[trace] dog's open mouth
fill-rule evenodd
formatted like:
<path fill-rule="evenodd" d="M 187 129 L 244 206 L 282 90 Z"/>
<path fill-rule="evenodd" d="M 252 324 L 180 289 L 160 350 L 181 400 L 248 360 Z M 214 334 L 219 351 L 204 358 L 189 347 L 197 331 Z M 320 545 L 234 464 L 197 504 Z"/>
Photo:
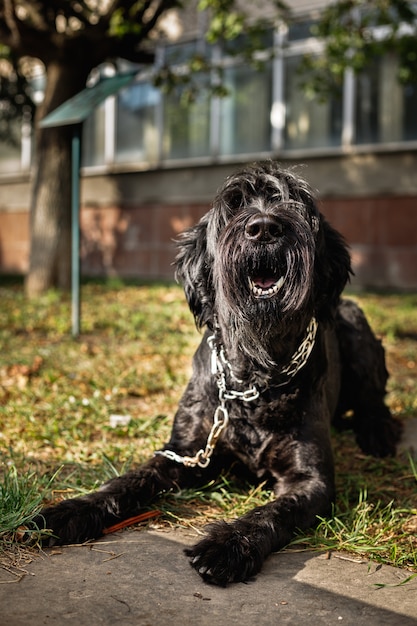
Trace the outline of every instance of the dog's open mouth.
<path fill-rule="evenodd" d="M 278 293 L 284 283 L 284 276 L 282 276 L 278 279 L 272 276 L 255 276 L 253 277 L 249 277 L 249 284 L 251 292 L 256 298 L 268 298 L 272 297 Z"/>

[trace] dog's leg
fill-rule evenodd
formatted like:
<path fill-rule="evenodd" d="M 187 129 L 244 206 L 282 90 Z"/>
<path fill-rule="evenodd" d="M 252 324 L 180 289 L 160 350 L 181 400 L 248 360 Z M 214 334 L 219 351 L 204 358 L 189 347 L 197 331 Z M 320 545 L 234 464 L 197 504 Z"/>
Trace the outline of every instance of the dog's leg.
<path fill-rule="evenodd" d="M 359 445 L 364 452 L 379 457 L 395 454 L 396 446 L 401 434 L 401 423 L 393 419 L 384 401 L 388 376 L 385 361 L 385 352 L 380 342 L 374 335 L 361 309 L 351 300 L 343 300 L 338 309 L 336 324 L 342 370 L 341 388 L 339 404 L 335 417 L 335 426 L 343 426 L 343 415 L 351 412 L 351 423 Z"/>
<path fill-rule="evenodd" d="M 100 489 L 85 496 L 63 501 L 56 505 L 43 509 L 34 521 L 38 528 L 46 528 L 51 530 L 54 536 L 50 538 L 50 545 L 82 542 L 102 535 L 103 530 L 118 522 L 136 515 L 154 499 L 168 491 L 191 487 L 198 487 L 216 477 L 229 460 L 218 453 L 211 461 L 208 468 L 188 467 L 160 455 L 156 455 L 139 468 L 107 482 Z M 213 423 L 213 416 L 217 403 L 217 386 L 208 374 L 208 383 L 204 378 L 206 371 L 205 365 L 208 359 L 208 348 L 205 340 L 197 351 L 194 361 L 194 373 L 179 404 L 169 442 L 167 448 L 183 456 L 192 456 L 206 445 L 208 435 Z"/>
<path fill-rule="evenodd" d="M 227 460 L 221 454 L 212 459 L 208 468 L 188 467 L 157 454 L 143 465 L 121 476 L 108 481 L 99 490 L 82 497 L 66 500 L 42 510 L 34 520 L 37 527 L 50 529 L 53 534 L 49 541 L 49 545 L 76 543 L 100 537 L 105 529 L 120 521 L 127 519 L 137 514 L 153 500 L 167 492 L 204 484 L 217 476 L 223 466 L 227 465 Z M 175 419 L 168 448 L 184 456 L 191 456 L 205 446 L 214 411 L 207 400 L 201 401 L 201 383 L 191 381 L 180 403 Z M 197 404 L 199 409 L 194 412 L 190 409 Z"/>
<path fill-rule="evenodd" d="M 275 457 L 274 464 L 284 470 L 282 477 L 277 480 L 276 489 L 277 499 L 263 506 L 258 507 L 234 521 L 215 523 L 207 528 L 207 536 L 191 548 L 185 550 L 191 564 L 206 582 L 223 586 L 231 582 L 247 581 L 259 572 L 266 557 L 273 551 L 281 549 L 291 541 L 296 529 L 308 529 L 317 523 L 317 516 L 329 516 L 334 496 L 334 485 L 330 446 L 325 443 L 316 447 L 288 439 L 283 447 L 285 451 L 280 459 Z M 327 455 L 327 462 L 322 461 Z"/>
<path fill-rule="evenodd" d="M 186 468 L 163 457 L 156 456 L 138 469 L 111 480 L 104 484 L 99 490 L 82 497 L 65 500 L 53 506 L 43 509 L 34 521 L 39 528 L 46 528 L 52 531 L 54 536 L 50 538 L 49 545 L 59 545 L 71 543 L 80 543 L 89 539 L 98 538 L 103 534 L 103 530 L 117 522 L 136 515 L 156 497 L 171 490 L 197 483 L 202 471 Z"/>

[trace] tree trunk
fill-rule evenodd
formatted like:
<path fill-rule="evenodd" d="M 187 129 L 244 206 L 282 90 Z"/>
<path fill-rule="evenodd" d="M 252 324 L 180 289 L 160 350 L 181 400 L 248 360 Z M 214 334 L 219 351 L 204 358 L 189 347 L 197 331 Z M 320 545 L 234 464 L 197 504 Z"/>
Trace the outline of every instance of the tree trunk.
<path fill-rule="evenodd" d="M 64 127 L 44 130 L 40 132 L 40 143 L 37 147 L 38 164 L 36 168 L 31 210 L 31 248 L 29 272 L 26 279 L 26 290 L 28 296 L 36 296 L 53 287 L 67 289 L 70 285 L 71 247 L 71 146 L 69 129 Z"/>
<path fill-rule="evenodd" d="M 72 128 L 67 126 L 37 130 L 36 145 L 36 163 L 32 193 L 31 216 L 31 247 L 29 269 L 25 283 L 26 292 L 29 297 L 37 296 L 52 288 L 69 289 L 71 280 L 71 144 Z M 46 69 L 47 83 L 44 101 L 37 113 L 37 122 L 54 109 L 83 88 L 90 68 L 80 68 L 70 59 L 67 64 L 57 61 L 50 63 Z"/>

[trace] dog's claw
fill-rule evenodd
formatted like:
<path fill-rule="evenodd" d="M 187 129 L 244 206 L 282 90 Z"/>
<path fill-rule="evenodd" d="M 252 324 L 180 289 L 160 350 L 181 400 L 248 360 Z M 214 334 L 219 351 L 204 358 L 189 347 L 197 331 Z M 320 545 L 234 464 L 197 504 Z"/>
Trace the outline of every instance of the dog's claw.
<path fill-rule="evenodd" d="M 225 587 L 230 582 L 244 582 L 250 580 L 261 568 L 263 560 L 256 546 L 244 532 L 242 532 L 232 524 L 220 522 L 209 527 L 207 536 L 191 548 L 186 548 L 185 553 L 190 559 L 190 565 L 195 569 L 205 582 Z"/>

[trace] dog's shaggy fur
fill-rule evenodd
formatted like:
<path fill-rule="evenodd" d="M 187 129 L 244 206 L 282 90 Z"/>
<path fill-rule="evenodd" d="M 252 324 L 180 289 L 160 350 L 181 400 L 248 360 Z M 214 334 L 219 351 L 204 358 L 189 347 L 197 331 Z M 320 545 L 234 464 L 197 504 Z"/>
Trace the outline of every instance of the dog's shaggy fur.
<path fill-rule="evenodd" d="M 179 242 L 176 271 L 198 325 L 207 329 L 193 360 L 193 373 L 176 413 L 171 438 L 164 450 L 191 457 L 205 449 L 215 414 L 223 416 L 226 410 L 230 421 L 209 453 L 210 461 L 206 467 L 188 467 L 177 459 L 159 453 L 141 467 L 106 483 L 99 491 L 46 508 L 36 521 L 54 531 L 53 543 L 80 542 L 100 536 L 106 527 L 138 513 L 150 500 L 170 490 L 202 485 L 237 462 L 257 480 L 269 480 L 276 499 L 231 522 L 220 522 L 208 528 L 206 536 L 187 552 L 191 563 L 205 581 L 219 585 L 247 580 L 259 571 L 267 554 L 288 544 L 295 530 L 314 526 L 318 516 L 329 515 L 334 497 L 333 464 L 329 430 L 332 418 L 337 424 L 348 411 L 362 451 L 378 456 L 393 455 L 400 430 L 383 402 L 387 377 L 383 350 L 359 308 L 352 302 L 339 299 L 351 271 L 349 254 L 342 238 L 321 215 L 309 186 L 292 172 L 268 162 L 249 167 L 226 180 L 209 211 L 196 226 L 185 232 Z M 314 319 L 318 325 L 311 354 L 305 351 L 306 331 Z M 259 396 L 246 401 L 238 394 L 255 388 Z M 238 393 L 220 395 L 221 385 Z M 217 355 L 215 373 L 209 368 L 213 355 Z M 211 335 L 212 350 L 206 339 Z"/>

